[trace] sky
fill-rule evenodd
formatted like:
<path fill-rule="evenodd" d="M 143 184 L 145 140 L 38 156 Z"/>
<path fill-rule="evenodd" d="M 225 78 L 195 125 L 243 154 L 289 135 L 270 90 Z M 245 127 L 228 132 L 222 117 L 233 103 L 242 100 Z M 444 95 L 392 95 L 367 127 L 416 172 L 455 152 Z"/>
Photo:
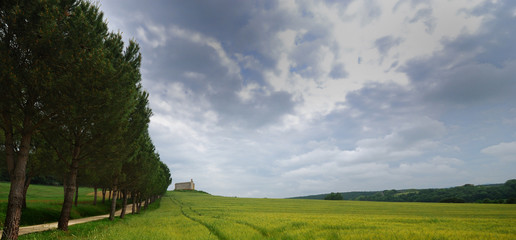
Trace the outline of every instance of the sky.
<path fill-rule="evenodd" d="M 149 104 L 153 111 L 149 131 L 162 161 L 169 165 L 174 183 L 194 180 L 197 189 L 224 196 L 281 198 L 333 192 L 448 187 L 470 184 L 501 183 L 516 177 L 516 43 L 516 1 L 506 0 L 412 0 L 240 1 L 181 1 L 104 0 L 98 3 L 111 30 L 122 33 L 125 41 L 134 40 L 140 45 L 143 58 L 141 69 L 143 86 L 149 93 Z"/>

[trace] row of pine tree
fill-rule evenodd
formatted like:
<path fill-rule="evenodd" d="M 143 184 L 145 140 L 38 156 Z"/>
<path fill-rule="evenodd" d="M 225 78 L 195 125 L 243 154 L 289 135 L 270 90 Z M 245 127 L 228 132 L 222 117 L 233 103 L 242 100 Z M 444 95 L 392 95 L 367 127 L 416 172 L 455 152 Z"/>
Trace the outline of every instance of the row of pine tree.
<path fill-rule="evenodd" d="M 11 184 L 2 239 L 17 239 L 22 207 L 25 203 L 25 196 L 32 178 L 39 176 L 53 176 L 62 182 L 64 189 L 63 203 L 58 228 L 67 231 L 74 195 L 79 185 L 111 189 L 115 197 L 120 190 L 125 205 L 129 195 L 139 202 L 152 199 L 165 192 L 171 181 L 170 171 L 157 154 L 148 132 L 151 110 L 148 105 L 148 95 L 142 88 L 140 70 L 141 56 L 138 44 L 133 41 L 124 44 L 120 33 L 110 32 L 101 12 L 97 6 L 83 0 L 1 0 L 0 5 L 0 133 L 2 160 Z M 112 198 L 111 220 L 114 216 L 116 198 Z"/>

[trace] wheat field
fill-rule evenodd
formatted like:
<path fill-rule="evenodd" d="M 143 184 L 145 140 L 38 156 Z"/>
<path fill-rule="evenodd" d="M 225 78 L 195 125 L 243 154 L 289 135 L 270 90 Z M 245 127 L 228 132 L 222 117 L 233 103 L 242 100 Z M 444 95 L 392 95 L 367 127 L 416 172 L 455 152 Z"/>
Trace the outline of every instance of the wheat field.
<path fill-rule="evenodd" d="M 284 199 L 257 199 L 222 197 L 192 192 L 170 192 L 161 200 L 159 208 L 139 216 L 129 218 L 105 228 L 91 227 L 92 234 L 84 233 L 82 237 L 76 234 L 60 235 L 48 235 L 54 238 L 67 239 L 220 239 L 469 239 L 516 239 L 516 205 L 502 204 L 455 204 L 433 203 L 402 203 Z M 41 235 L 33 235 L 31 239 L 41 239 Z"/>

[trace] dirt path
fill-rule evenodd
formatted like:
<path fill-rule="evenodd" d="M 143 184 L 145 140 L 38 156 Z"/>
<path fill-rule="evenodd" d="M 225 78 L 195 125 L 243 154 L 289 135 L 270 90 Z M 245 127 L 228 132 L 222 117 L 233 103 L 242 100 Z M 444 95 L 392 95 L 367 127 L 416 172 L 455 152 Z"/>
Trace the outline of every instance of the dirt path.
<path fill-rule="evenodd" d="M 19 231 L 19 235 L 21 235 L 38 232 L 44 231 L 52 229 L 56 229 L 58 225 L 58 222 L 54 222 L 52 223 L 48 223 L 36 225 L 21 227 L 20 227 Z M 73 225 L 88 222 L 104 219 L 109 217 L 109 214 L 103 214 L 105 215 L 94 216 L 83 218 L 70 220 L 68 225 L 70 226 Z M 128 204 L 126 208 L 126 214 L 132 212 L 132 204 Z M 116 210 L 115 216 L 119 216 L 122 210 L 121 209 L 117 211 Z M 1 236 L 1 232 L 0 230 L 0 234 Z"/>

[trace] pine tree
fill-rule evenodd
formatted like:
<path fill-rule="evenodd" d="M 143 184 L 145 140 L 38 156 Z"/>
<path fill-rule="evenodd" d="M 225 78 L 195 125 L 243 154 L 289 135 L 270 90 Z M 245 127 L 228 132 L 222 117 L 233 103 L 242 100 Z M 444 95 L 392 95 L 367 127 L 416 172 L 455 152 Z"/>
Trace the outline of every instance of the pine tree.
<path fill-rule="evenodd" d="M 59 230 L 67 230 L 74 195 L 77 185 L 77 174 L 79 169 L 100 158 L 107 164 L 116 165 L 116 161 L 120 159 L 117 155 L 117 144 L 122 138 L 121 131 L 127 127 L 130 109 L 134 108 L 137 90 L 136 85 L 140 78 L 138 69 L 134 70 L 136 64 L 139 68 L 140 55 L 138 48 L 131 43 L 124 52 L 124 44 L 119 34 L 109 33 L 102 14 L 97 7 L 87 2 L 81 2 L 72 13 L 73 17 L 69 23 L 69 37 L 66 42 L 69 59 L 69 74 L 64 77 L 62 83 L 59 87 L 61 100 L 60 105 L 64 112 L 52 119 L 53 127 L 44 133 L 54 140 L 52 145 L 60 159 L 65 163 L 63 182 L 65 191 L 63 204 L 58 225 Z"/>
<path fill-rule="evenodd" d="M 59 111 L 54 104 L 57 100 L 56 81 L 63 72 L 59 62 L 54 61 L 57 57 L 62 46 L 60 39 L 64 38 L 62 28 L 69 18 L 68 13 L 76 2 L 72 0 L 56 1 L 0 1 L 0 60 L 0 125 L 4 134 L 5 158 L 11 184 L 7 210 L 2 239 L 17 239 L 26 178 L 26 170 L 33 134 L 45 124 L 54 115 Z"/>

